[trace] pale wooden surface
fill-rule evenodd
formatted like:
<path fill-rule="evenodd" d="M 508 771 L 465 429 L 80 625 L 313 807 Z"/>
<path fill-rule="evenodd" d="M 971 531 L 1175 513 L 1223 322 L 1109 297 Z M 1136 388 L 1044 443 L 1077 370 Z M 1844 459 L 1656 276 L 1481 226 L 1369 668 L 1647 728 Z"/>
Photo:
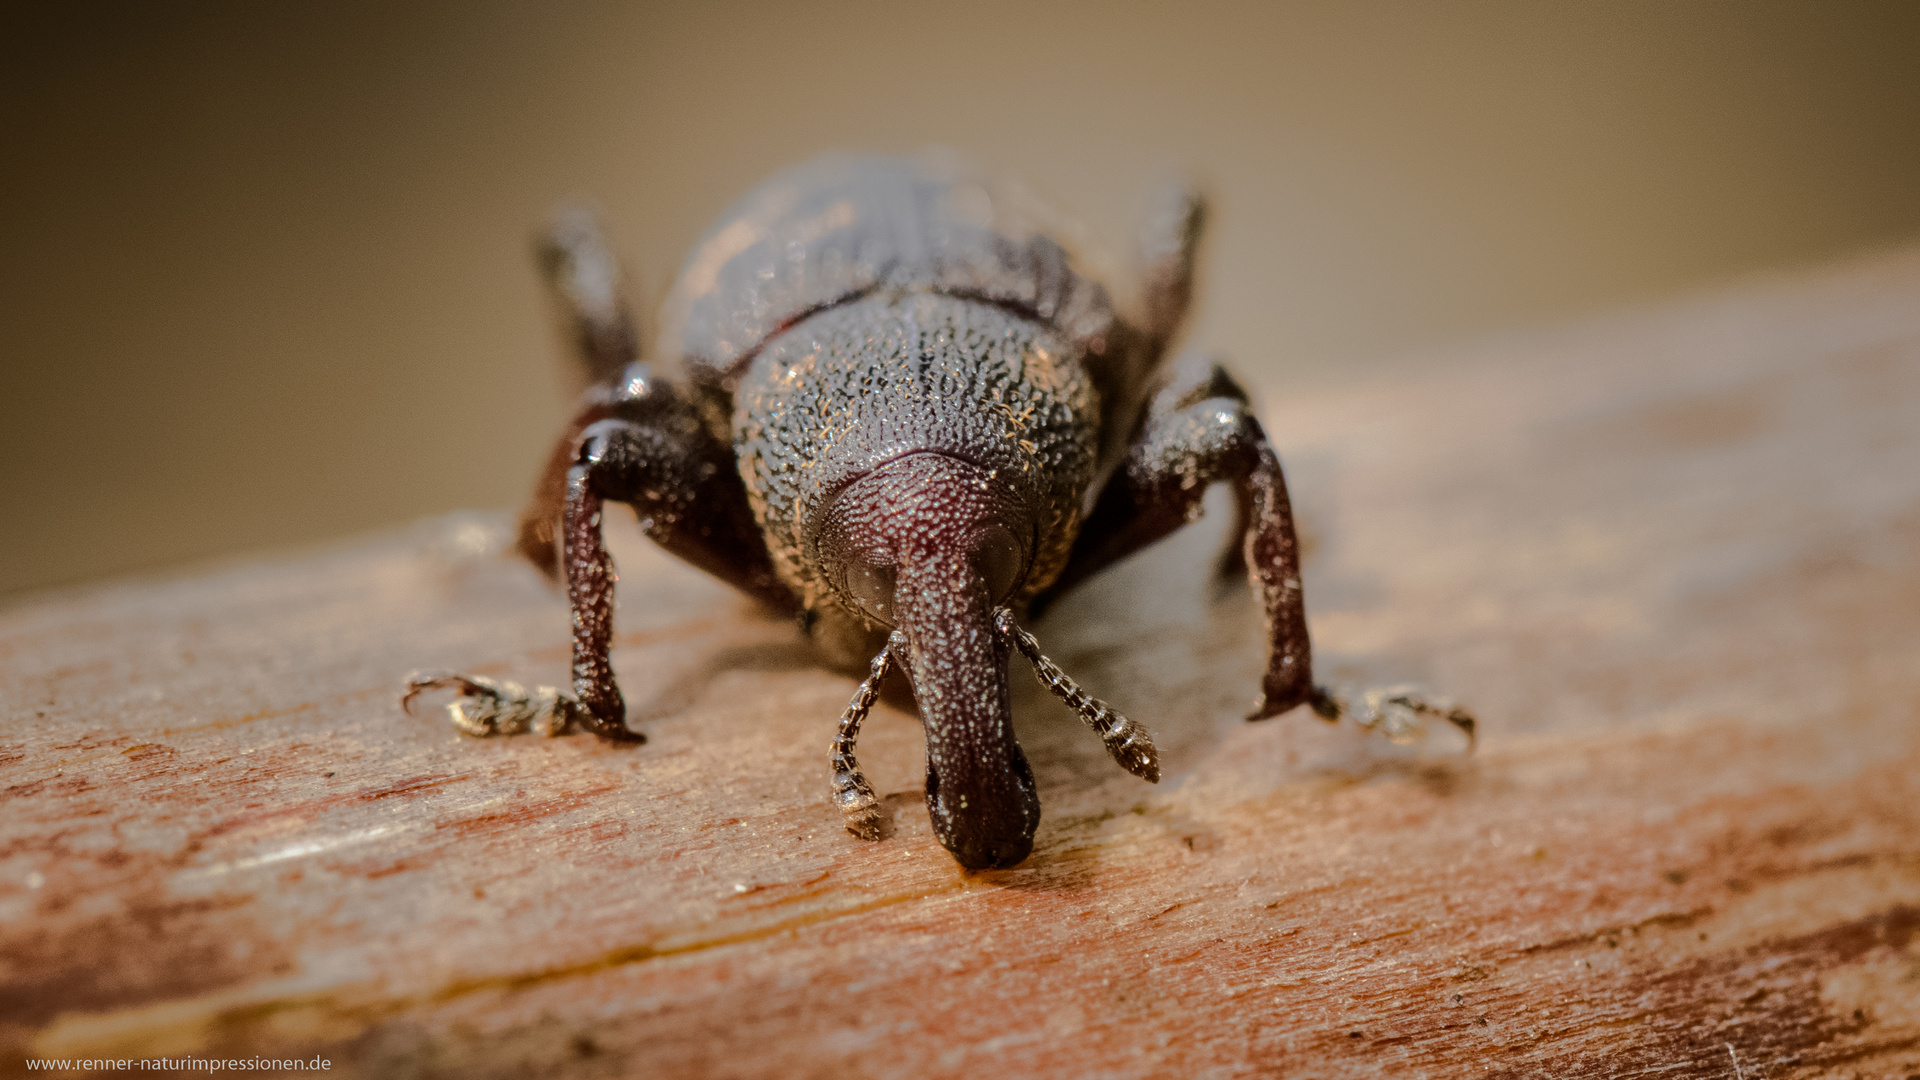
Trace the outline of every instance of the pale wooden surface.
<path fill-rule="evenodd" d="M 0 1057 L 17 1072 L 26 1054 L 321 1053 L 344 1075 L 1035 1076 L 1735 1076 L 1907 1076 L 1920 1071 L 1920 249 L 1569 329 L 1482 345 L 1455 363 L 1266 402 L 1309 536 L 1308 607 L 1325 670 L 1356 682 L 1413 678 L 1477 707 L 1486 737 L 1471 759 L 1443 738 L 1411 751 L 1298 715 L 1243 725 L 1259 662 L 1256 614 L 1243 590 L 1211 599 L 1199 564 L 1220 537 L 1218 515 L 1061 605 L 1035 631 L 1068 671 L 1158 732 L 1168 776 L 1156 789 L 1118 772 L 1087 733 L 1016 671 L 1016 707 L 1046 808 L 1034 858 L 1012 871 L 968 876 L 931 840 L 921 802 L 918 725 L 890 707 L 869 721 L 862 757 L 897 809 L 897 832 L 877 845 L 846 836 L 825 801 L 827 742 L 853 680 L 814 667 L 796 634 L 626 535 L 617 663 L 647 746 L 611 747 L 585 737 L 477 741 L 397 710 L 394 691 L 409 668 L 446 666 L 548 682 L 564 676 L 565 608 L 526 568 L 464 547 L 487 530 L 451 521 L 306 557 L 49 597 L 0 612 Z"/>

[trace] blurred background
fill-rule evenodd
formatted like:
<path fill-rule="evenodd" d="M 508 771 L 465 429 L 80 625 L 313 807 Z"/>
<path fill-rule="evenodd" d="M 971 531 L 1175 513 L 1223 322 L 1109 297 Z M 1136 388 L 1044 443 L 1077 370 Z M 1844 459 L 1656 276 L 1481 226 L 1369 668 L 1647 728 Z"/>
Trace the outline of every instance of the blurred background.
<path fill-rule="evenodd" d="M 1125 252 L 1151 185 L 1180 172 L 1202 178 L 1218 202 L 1193 337 L 1228 354 L 1264 397 L 1484 335 L 1920 238 L 1920 3 L 1716 2 L 1100 3 L 425 3 L 13 5 L 0 22 L 0 596 L 235 552 L 316 542 L 455 508 L 517 506 L 565 413 L 558 345 L 530 258 L 531 236 L 559 200 L 586 196 L 602 205 L 631 274 L 637 308 L 648 318 L 682 256 L 718 213 L 771 171 L 829 149 L 903 150 L 945 143 L 1025 182 Z"/>

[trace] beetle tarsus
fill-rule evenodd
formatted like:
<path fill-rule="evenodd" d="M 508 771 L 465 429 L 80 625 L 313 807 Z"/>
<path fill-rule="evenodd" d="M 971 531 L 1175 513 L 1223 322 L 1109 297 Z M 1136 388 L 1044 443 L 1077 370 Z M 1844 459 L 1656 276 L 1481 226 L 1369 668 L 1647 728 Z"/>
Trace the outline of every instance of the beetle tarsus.
<path fill-rule="evenodd" d="M 867 678 L 858 686 L 839 722 L 830 757 L 832 772 L 832 801 L 845 817 L 848 832 L 861 839 L 872 841 L 882 839 L 882 813 L 878 797 L 861 771 L 855 755 L 855 746 L 862 723 L 880 694 L 880 686 L 895 661 L 895 650 L 906 646 L 906 636 L 898 631 L 892 633 L 886 646 L 872 660 Z"/>
<path fill-rule="evenodd" d="M 1152 783 L 1158 783 L 1160 775 L 1156 749 L 1151 733 L 1141 724 L 1124 716 L 1105 702 L 1090 695 L 1042 652 L 1035 636 L 1016 625 L 1011 609 L 1003 607 L 995 612 L 995 625 L 998 632 L 1011 638 L 1014 645 L 1031 663 L 1041 684 L 1075 710 L 1085 724 L 1100 736 L 1111 757 L 1127 771 Z"/>
<path fill-rule="evenodd" d="M 1470 754 L 1477 744 L 1477 720 L 1469 710 L 1442 699 L 1428 699 L 1413 685 L 1401 684 L 1367 689 L 1356 696 L 1316 686 L 1309 703 L 1317 715 L 1331 723 L 1347 718 L 1366 731 L 1379 733 L 1395 744 L 1406 745 L 1425 739 L 1428 721 L 1441 720 L 1451 724 L 1465 735 Z"/>
<path fill-rule="evenodd" d="M 619 735 L 607 736 L 580 702 L 550 686 L 538 685 L 530 692 L 518 682 L 448 672 L 416 673 L 409 676 L 400 704 L 410 714 L 414 699 L 428 691 L 453 688 L 461 695 L 446 707 L 452 723 L 461 731 L 477 737 L 523 734 L 532 731 L 549 736 L 563 735 L 578 727 L 604 736 L 639 741 L 645 737 L 622 728 Z"/>

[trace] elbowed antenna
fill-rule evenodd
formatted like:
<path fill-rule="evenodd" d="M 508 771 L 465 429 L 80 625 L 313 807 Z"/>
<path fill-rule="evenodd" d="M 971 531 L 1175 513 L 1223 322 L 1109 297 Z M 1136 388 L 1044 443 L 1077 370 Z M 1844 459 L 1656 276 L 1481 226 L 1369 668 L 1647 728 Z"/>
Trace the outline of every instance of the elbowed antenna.
<path fill-rule="evenodd" d="M 1028 567 L 1035 531 L 1029 500 L 1008 478 L 944 453 L 918 452 L 888 461 L 846 486 L 819 517 L 813 544 L 823 569 L 847 604 L 895 630 L 896 639 L 874 661 L 874 672 L 848 710 L 836 748 L 836 774 L 851 757 L 851 738 L 886 668 L 898 662 L 912 684 L 926 736 L 928 806 L 935 834 L 961 864 L 973 870 L 1015 865 L 1029 854 L 1041 812 L 1032 773 L 1013 731 L 1007 673 L 1012 643 L 994 628 L 993 613 L 1018 586 Z M 849 813 L 851 828 L 862 836 L 878 826 L 858 785 L 857 767 L 836 781 L 836 803 Z"/>
<path fill-rule="evenodd" d="M 906 644 L 906 636 L 895 630 L 886 644 L 871 662 L 868 676 L 857 688 L 839 722 L 830 759 L 832 770 L 832 801 L 845 817 L 847 830 L 861 839 L 878 840 L 882 835 L 882 813 L 879 799 L 860 769 L 855 753 L 859 729 L 879 696 L 881 684 Z"/>
<path fill-rule="evenodd" d="M 1041 651 L 1037 639 L 1016 624 L 1012 610 L 1003 606 L 995 612 L 995 628 L 1001 635 L 1007 636 L 1032 665 L 1040 683 L 1075 710 L 1085 724 L 1100 736 L 1111 757 L 1127 771 L 1152 783 L 1158 783 L 1160 774 L 1156 748 L 1151 733 L 1141 724 L 1124 716 L 1104 701 L 1090 695 Z"/>
<path fill-rule="evenodd" d="M 1011 608 L 999 607 L 993 614 L 994 632 L 1028 658 L 1040 683 L 1074 709 L 1085 724 L 1099 736 L 1112 758 L 1127 771 L 1154 784 L 1160 780 L 1160 772 L 1154 740 L 1147 728 L 1123 715 L 1102 700 L 1091 696 L 1040 650 L 1037 638 L 1017 625 Z M 867 678 L 858 686 L 839 722 L 831 753 L 833 803 L 844 815 L 848 831 L 861 839 L 878 840 L 883 832 L 880 801 L 861 770 L 854 752 L 860 727 L 879 695 L 880 684 L 903 655 L 909 642 L 905 634 L 894 630 L 882 650 L 872 660 Z"/>

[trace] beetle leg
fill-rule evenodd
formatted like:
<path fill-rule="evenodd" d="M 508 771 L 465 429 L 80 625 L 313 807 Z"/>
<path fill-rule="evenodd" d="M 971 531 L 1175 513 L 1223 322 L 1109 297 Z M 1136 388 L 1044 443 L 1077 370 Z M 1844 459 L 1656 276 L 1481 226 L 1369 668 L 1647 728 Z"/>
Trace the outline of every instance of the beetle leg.
<path fill-rule="evenodd" d="M 792 612 L 795 599 L 778 580 L 729 450 L 701 426 L 693 410 L 671 385 L 653 377 L 645 365 L 632 364 L 618 383 L 577 420 L 560 475 L 558 536 L 572 616 L 572 698 L 561 694 L 557 705 L 575 725 L 610 739 L 639 740 L 624 724 L 625 706 L 609 661 L 615 574 L 601 538 L 604 502 L 630 503 L 648 535 L 671 553 L 748 593 L 777 611 Z M 466 717 L 485 717 L 490 707 L 505 718 L 525 709 L 500 704 L 526 695 L 489 693 L 486 679 L 445 675 L 438 685 L 459 685 L 476 703 Z M 468 724 L 456 713 L 455 724 L 473 733 L 513 733 L 526 727 L 476 719 Z"/>
<path fill-rule="evenodd" d="M 1245 568 L 1263 603 L 1271 649 L 1260 698 L 1248 719 L 1265 719 L 1306 703 L 1328 722 L 1347 717 L 1398 742 L 1417 738 L 1425 718 L 1445 719 L 1473 738 L 1476 720 L 1464 709 L 1423 699 L 1407 687 L 1390 687 L 1364 692 L 1357 704 L 1312 682 L 1311 655 L 1300 580 L 1299 550 L 1281 464 L 1248 405 L 1248 395 L 1219 364 L 1190 353 L 1175 362 L 1166 382 L 1149 402 L 1127 458 L 1102 491 L 1080 531 L 1066 568 L 1053 585 L 1033 602 L 1034 612 L 1094 573 L 1199 518 L 1205 489 L 1214 481 L 1232 482 L 1236 495 L 1239 557 L 1222 559 L 1222 570 Z"/>
<path fill-rule="evenodd" d="M 1222 367 L 1191 353 L 1176 362 L 1166 383 L 1150 400 L 1127 457 L 1099 495 L 1059 579 L 1036 602 L 1037 609 L 1094 573 L 1199 518 L 1205 489 L 1216 480 L 1232 483 L 1247 525 L 1242 536 L 1244 559 L 1266 615 L 1270 652 L 1260 700 L 1250 718 L 1259 719 L 1282 713 L 1313 698 L 1310 650 L 1301 591 L 1298 545 L 1280 461 L 1248 406 L 1248 396 Z"/>
<path fill-rule="evenodd" d="M 845 817 L 847 830 L 858 838 L 869 840 L 880 840 L 882 819 L 879 799 L 861 771 L 855 755 L 855 746 L 861 725 L 879 695 L 882 682 L 894 663 L 896 650 L 906 648 L 907 640 L 904 634 L 894 631 L 883 649 L 872 660 L 867 678 L 859 685 L 840 720 L 830 755 L 832 770 L 832 801 Z"/>
<path fill-rule="evenodd" d="M 537 245 L 536 256 L 543 275 L 572 334 L 577 358 L 594 382 L 609 382 L 628 364 L 638 359 L 637 329 L 626 299 L 619 266 L 595 213 L 582 205 L 561 209 Z"/>
<path fill-rule="evenodd" d="M 1132 421 L 1139 416 L 1167 356 L 1169 346 L 1181 330 L 1189 310 L 1195 282 L 1196 256 L 1208 217 L 1206 201 L 1195 188 L 1176 182 L 1158 190 L 1139 231 L 1140 273 L 1142 288 L 1134 318 L 1123 324 L 1120 348 L 1109 347 L 1106 362 L 1093 368 L 1101 396 L 1103 432 L 1102 461 L 1123 449 L 1116 443 L 1129 437 Z"/>
<path fill-rule="evenodd" d="M 558 316 L 566 325 L 574 356 L 592 383 L 580 410 L 556 444 L 530 506 L 520 519 L 516 547 L 548 577 L 559 576 L 559 521 L 565 498 L 565 483 L 578 438 L 587 426 L 612 415 L 608 402 L 623 370 L 638 359 L 637 329 L 626 299 L 619 267 L 595 214 L 582 206 L 560 210 L 536 246 L 536 258 Z"/>
<path fill-rule="evenodd" d="M 1427 720 L 1443 720 L 1453 725 L 1466 736 L 1468 753 L 1473 750 L 1477 742 L 1477 719 L 1470 711 L 1444 700 L 1429 700 L 1420 695 L 1418 686 L 1403 685 L 1370 688 L 1360 693 L 1356 702 L 1352 694 L 1316 686 L 1310 704 L 1316 714 L 1332 723 L 1347 717 L 1366 730 L 1379 732 L 1396 744 L 1414 743 L 1425 737 Z"/>
<path fill-rule="evenodd" d="M 549 686 L 536 686 L 531 694 L 519 683 L 444 672 L 430 673 L 416 672 L 408 677 L 406 691 L 401 700 L 402 708 L 410 713 L 413 699 L 424 692 L 452 687 L 460 690 L 460 697 L 446 707 L 455 726 L 474 736 L 514 735 L 536 730 L 551 737 L 564 734 L 582 718 L 579 703 Z"/>
<path fill-rule="evenodd" d="M 1159 192 L 1142 226 L 1140 238 L 1144 283 L 1142 299 L 1144 326 L 1157 351 L 1163 350 L 1183 324 L 1190 305 L 1195 274 L 1196 253 L 1206 223 L 1206 203 L 1198 192 L 1185 184 L 1173 184 Z"/>
<path fill-rule="evenodd" d="M 731 448 L 705 430 L 692 403 L 671 383 L 655 375 L 649 364 L 630 363 L 615 383 L 589 395 L 584 408 L 569 425 L 522 519 L 519 545 L 522 554 L 551 574 L 560 570 L 562 541 L 576 471 L 586 467 L 593 476 L 592 490 L 602 498 L 631 504 L 650 538 L 681 559 L 743 591 L 779 614 L 796 614 L 797 602 L 778 576 L 753 513 Z"/>
<path fill-rule="evenodd" d="M 594 483 L 596 472 L 606 458 L 606 432 L 594 430 L 620 421 L 604 421 L 590 429 L 576 454 L 582 461 L 568 472 L 564 529 L 569 600 L 572 608 L 574 697 L 541 686 L 530 696 L 520 684 L 452 673 L 417 673 L 409 677 L 401 703 L 409 712 L 412 700 L 423 691 L 452 687 L 459 689 L 462 696 L 447 707 L 455 727 L 474 736 L 522 734 L 539 723 L 548 735 L 559 735 L 576 725 L 610 740 L 644 741 L 644 736 L 625 728 L 623 702 L 607 658 L 611 638 L 613 567 L 601 541 L 602 495 Z"/>
<path fill-rule="evenodd" d="M 551 580 L 561 576 L 560 524 L 566 503 L 568 474 L 574 465 L 581 434 L 593 424 L 613 417 L 604 399 L 606 394 L 590 391 L 586 402 L 561 434 L 538 481 L 532 498 L 519 519 L 515 546 L 517 551 Z"/>
<path fill-rule="evenodd" d="M 565 572 L 573 626 L 573 681 L 575 693 L 592 719 L 584 725 L 607 738 L 625 738 L 624 703 L 609 663 L 615 574 L 601 537 L 604 501 L 626 502 L 634 508 L 646 533 L 669 552 L 776 607 L 792 608 L 794 599 L 777 580 L 729 453 L 707 434 L 668 383 L 645 384 L 646 372 L 633 364 L 628 399 L 614 405 L 618 418 L 597 421 L 580 434 L 574 465 L 568 470 L 562 524 Z"/>
<path fill-rule="evenodd" d="M 1084 723 L 1100 736 L 1111 757 L 1127 771 L 1152 783 L 1160 780 L 1157 753 L 1151 733 L 1142 725 L 1122 715 L 1105 702 L 1088 694 L 1041 651 L 1036 638 L 1016 624 L 1012 610 L 1003 606 L 995 612 L 995 628 L 1001 635 L 1010 637 L 1014 645 L 1031 663 L 1041 684 L 1076 711 Z"/>

